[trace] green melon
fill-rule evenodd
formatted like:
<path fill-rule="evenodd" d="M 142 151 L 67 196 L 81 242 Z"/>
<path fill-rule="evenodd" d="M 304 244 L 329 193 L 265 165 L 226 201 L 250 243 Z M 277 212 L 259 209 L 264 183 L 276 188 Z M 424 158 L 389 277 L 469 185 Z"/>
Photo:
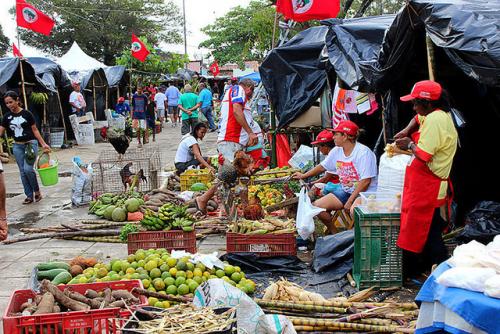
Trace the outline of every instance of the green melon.
<path fill-rule="evenodd" d="M 126 221 L 127 217 L 127 212 L 124 208 L 118 207 L 114 209 L 112 213 L 112 220 L 116 222 L 121 222 Z"/>
<path fill-rule="evenodd" d="M 109 206 L 108 206 L 104 212 L 104 218 L 108 219 L 106 220 L 111 220 L 113 211 L 117 208 L 115 207 L 117 206 L 111 205 Z"/>
<path fill-rule="evenodd" d="M 126 200 L 124 204 L 125 204 L 125 209 L 129 212 L 135 212 L 139 210 L 140 205 L 141 205 L 139 200 L 135 198 L 130 198 Z"/>
<path fill-rule="evenodd" d="M 207 186 L 203 183 L 198 182 L 193 184 L 190 189 L 192 191 L 205 191 L 207 190 Z"/>

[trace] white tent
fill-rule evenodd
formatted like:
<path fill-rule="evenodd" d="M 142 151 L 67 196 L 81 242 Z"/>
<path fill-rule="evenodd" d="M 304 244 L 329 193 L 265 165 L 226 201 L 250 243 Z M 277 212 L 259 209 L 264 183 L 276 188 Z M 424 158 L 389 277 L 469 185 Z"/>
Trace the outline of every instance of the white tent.
<path fill-rule="evenodd" d="M 72 72 L 80 72 L 87 71 L 99 68 L 106 68 L 107 66 L 95 59 L 86 54 L 79 46 L 75 41 L 71 47 L 66 54 L 61 57 L 56 61 L 63 69 L 69 73 Z"/>

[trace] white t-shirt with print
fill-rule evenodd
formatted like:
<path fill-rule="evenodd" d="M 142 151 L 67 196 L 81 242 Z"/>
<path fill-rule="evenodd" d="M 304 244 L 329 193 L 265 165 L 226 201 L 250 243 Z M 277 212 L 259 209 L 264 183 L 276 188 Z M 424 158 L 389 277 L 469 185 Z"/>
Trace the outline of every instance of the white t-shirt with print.
<path fill-rule="evenodd" d="M 190 161 L 195 158 L 191 147 L 195 144 L 197 144 L 197 140 L 191 134 L 187 134 L 182 138 L 177 150 L 174 162 L 176 163 L 180 162 L 184 163 Z"/>
<path fill-rule="evenodd" d="M 69 101 L 69 102 L 74 104 L 77 107 L 81 109 L 86 107 L 86 103 L 82 94 L 82 93 L 74 91 L 70 94 Z M 75 112 L 78 111 L 72 105 L 72 109 L 74 113 Z"/>
<path fill-rule="evenodd" d="M 154 101 L 156 105 L 157 109 L 161 109 L 164 110 L 165 108 L 165 102 L 167 99 L 166 95 L 164 93 L 160 92 L 159 91 L 156 95 L 155 93 Z"/>
<path fill-rule="evenodd" d="M 375 154 L 366 146 L 360 143 L 356 143 L 353 150 L 349 156 L 345 156 L 344 151 L 341 147 L 334 147 L 330 152 L 326 158 L 321 164 L 329 173 L 339 175 L 340 183 L 344 191 L 348 193 L 353 193 L 359 181 L 368 178 L 372 178 L 369 188 L 365 191 L 376 191 L 377 185 L 377 166 Z"/>

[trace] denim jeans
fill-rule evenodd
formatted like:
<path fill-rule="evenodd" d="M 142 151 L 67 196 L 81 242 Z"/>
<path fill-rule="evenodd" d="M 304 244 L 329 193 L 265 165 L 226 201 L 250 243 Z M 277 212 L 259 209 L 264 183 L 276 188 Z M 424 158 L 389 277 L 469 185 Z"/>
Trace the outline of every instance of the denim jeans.
<path fill-rule="evenodd" d="M 20 172 L 21 179 L 23 186 L 25 195 L 29 198 L 34 199 L 34 193 L 39 192 L 39 187 L 36 174 L 34 170 L 34 165 L 30 165 L 26 162 L 25 157 L 25 144 L 21 144 L 13 143 L 13 153 L 16 159 L 17 164 Z M 32 140 L 31 142 L 36 155 L 38 154 L 38 143 L 36 140 Z"/>
<path fill-rule="evenodd" d="M 212 112 L 212 108 L 210 105 L 209 107 L 201 108 L 201 111 L 205 117 L 206 117 L 209 124 L 210 129 L 212 130 L 216 129 L 216 127 L 214 123 Z"/>

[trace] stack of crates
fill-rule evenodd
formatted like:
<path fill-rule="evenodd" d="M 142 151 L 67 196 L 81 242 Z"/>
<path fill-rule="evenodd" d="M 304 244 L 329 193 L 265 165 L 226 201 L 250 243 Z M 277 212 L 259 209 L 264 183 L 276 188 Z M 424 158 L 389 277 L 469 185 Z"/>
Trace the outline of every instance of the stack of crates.
<path fill-rule="evenodd" d="M 398 238 L 400 225 L 400 213 L 364 213 L 360 207 L 355 209 L 355 240 L 354 257 L 353 278 L 355 279 L 358 289 L 363 289 L 371 287 L 379 288 L 396 287 L 402 286 L 402 251 L 396 244 Z"/>

